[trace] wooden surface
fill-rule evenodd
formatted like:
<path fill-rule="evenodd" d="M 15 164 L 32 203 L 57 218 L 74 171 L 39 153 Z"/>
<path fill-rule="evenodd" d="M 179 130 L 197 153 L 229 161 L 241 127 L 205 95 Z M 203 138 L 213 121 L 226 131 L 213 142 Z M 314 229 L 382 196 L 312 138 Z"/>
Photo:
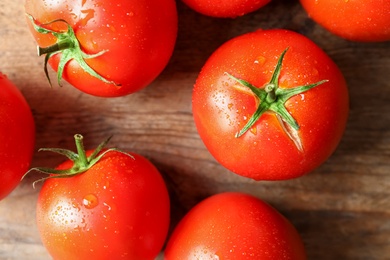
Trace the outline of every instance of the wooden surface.
<path fill-rule="evenodd" d="M 147 157 L 160 169 L 167 181 L 172 197 L 172 227 L 188 209 L 205 197 L 222 191 L 242 191 L 249 192 L 269 202 L 291 220 L 302 236 L 310 259 L 390 259 L 390 43 L 359 43 L 349 42 L 330 34 L 309 19 L 297 1 L 289 0 L 277 0 L 255 13 L 233 20 L 209 18 L 195 13 L 178 1 L 179 17 L 179 34 L 175 51 L 168 66 L 155 82 L 141 92 L 123 98 L 109 99 L 97 98 L 83 94 L 66 83 L 61 89 L 55 85 L 51 90 L 47 83 L 43 71 L 43 58 L 36 56 L 35 44 L 27 29 L 22 0 L 1 0 L 0 5 L 0 69 L 19 87 L 32 108 L 37 128 L 36 147 L 61 147 L 73 149 L 73 133 L 84 134 L 87 148 L 92 148 L 109 135 L 114 134 L 111 145 L 137 152 Z M 258 28 L 285 28 L 297 31 L 309 37 L 327 52 L 338 65 L 346 77 L 350 91 L 350 115 L 345 135 L 336 152 L 326 163 L 309 175 L 295 180 L 279 182 L 256 182 L 234 175 L 219 165 L 206 150 L 196 131 L 191 114 L 191 97 L 192 87 L 200 69 L 209 55 L 227 39 Z M 42 245 L 35 224 L 35 204 L 40 186 L 34 190 L 30 184 L 37 178 L 30 175 L 14 192 L 0 203 L 0 260 L 41 260 L 50 259 Z M 45 153 L 35 153 L 33 166 L 54 166 L 63 160 L 60 156 Z"/>

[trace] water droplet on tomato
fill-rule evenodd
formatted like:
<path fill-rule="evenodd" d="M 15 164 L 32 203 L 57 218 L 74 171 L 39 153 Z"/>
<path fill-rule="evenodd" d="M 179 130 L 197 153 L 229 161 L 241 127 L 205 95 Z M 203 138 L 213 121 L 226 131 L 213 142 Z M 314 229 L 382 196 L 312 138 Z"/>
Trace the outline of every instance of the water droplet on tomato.
<path fill-rule="evenodd" d="M 107 181 L 106 181 L 103 187 L 104 190 L 108 189 L 110 187 L 110 183 Z"/>
<path fill-rule="evenodd" d="M 90 194 L 86 195 L 83 199 L 83 204 L 87 209 L 91 209 L 96 207 L 98 204 L 98 198 L 93 194 Z"/>
<path fill-rule="evenodd" d="M 265 57 L 260 55 L 261 56 L 258 56 L 254 62 L 256 64 L 262 65 L 266 62 L 266 58 Z"/>
<path fill-rule="evenodd" d="M 76 209 L 78 211 L 80 211 L 80 207 L 79 206 L 76 202 L 72 202 L 72 207 Z"/>
<path fill-rule="evenodd" d="M 105 25 L 108 27 L 106 28 L 108 28 L 113 32 L 117 31 L 116 30 L 115 27 L 110 24 Z"/>
<path fill-rule="evenodd" d="M 75 21 L 78 17 L 77 14 L 76 14 L 72 12 L 70 14 Z"/>
<path fill-rule="evenodd" d="M 257 133 L 257 128 L 258 127 L 254 126 L 250 128 L 250 132 L 254 135 L 258 134 Z"/>

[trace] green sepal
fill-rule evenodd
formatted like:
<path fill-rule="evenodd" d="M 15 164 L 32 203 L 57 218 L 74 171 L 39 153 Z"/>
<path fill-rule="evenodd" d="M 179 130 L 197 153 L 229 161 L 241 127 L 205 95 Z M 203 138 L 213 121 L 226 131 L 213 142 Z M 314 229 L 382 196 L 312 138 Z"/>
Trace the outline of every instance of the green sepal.
<path fill-rule="evenodd" d="M 61 81 L 64 69 L 66 64 L 71 60 L 75 60 L 83 70 L 92 76 L 106 83 L 115 85 L 116 86 L 120 85 L 105 78 L 100 75 L 88 65 L 85 61 L 85 59 L 91 59 L 102 55 L 108 50 L 103 50 L 95 54 L 88 54 L 82 51 L 78 40 L 76 36 L 72 27 L 65 20 L 61 19 L 57 19 L 50 22 L 42 25 L 49 25 L 57 22 L 61 22 L 67 24 L 67 31 L 61 32 L 57 32 L 43 27 L 37 23 L 35 19 L 31 15 L 27 14 L 27 16 L 30 20 L 34 28 L 38 33 L 45 34 L 51 34 L 56 37 L 57 41 L 54 45 L 43 48 L 38 46 L 37 51 L 39 56 L 46 54 L 44 64 L 44 71 L 50 85 L 52 86 L 47 67 L 48 62 L 51 57 L 56 54 L 60 53 L 62 54 L 61 58 L 59 62 L 57 73 L 57 80 L 59 85 L 61 86 Z"/>
<path fill-rule="evenodd" d="M 270 111 L 276 113 L 279 117 L 296 131 L 300 128 L 298 123 L 286 109 L 285 104 L 291 97 L 305 92 L 315 87 L 328 81 L 329 80 L 324 80 L 311 84 L 287 89 L 279 88 L 279 79 L 281 71 L 283 59 L 288 49 L 287 47 L 279 57 L 277 64 L 269 82 L 263 88 L 259 88 L 244 80 L 238 78 L 228 73 L 226 74 L 232 79 L 251 90 L 259 105 L 254 113 L 243 128 L 234 135 L 238 138 L 247 132 L 259 119 L 265 112 Z M 286 133 L 290 136 L 290 133 Z M 285 131 L 287 130 L 283 127 Z"/>
<path fill-rule="evenodd" d="M 50 178 L 62 178 L 71 177 L 76 175 L 81 174 L 88 170 L 98 162 L 100 161 L 103 156 L 110 152 L 115 151 L 120 152 L 132 158 L 135 158 L 130 154 L 122 151 L 116 148 L 110 148 L 103 151 L 104 148 L 111 138 L 111 136 L 98 145 L 94 150 L 91 155 L 87 157 L 86 154 L 83 143 L 83 136 L 79 134 L 74 135 L 77 151 L 77 153 L 70 150 L 59 148 L 42 148 L 38 151 L 48 151 L 63 155 L 73 162 L 73 166 L 68 169 L 59 170 L 54 168 L 42 167 L 34 167 L 25 173 L 22 179 L 28 174 L 32 171 L 36 171 L 50 175 L 47 177 L 45 177 L 33 182 L 33 188 L 37 182 L 45 181 Z"/>

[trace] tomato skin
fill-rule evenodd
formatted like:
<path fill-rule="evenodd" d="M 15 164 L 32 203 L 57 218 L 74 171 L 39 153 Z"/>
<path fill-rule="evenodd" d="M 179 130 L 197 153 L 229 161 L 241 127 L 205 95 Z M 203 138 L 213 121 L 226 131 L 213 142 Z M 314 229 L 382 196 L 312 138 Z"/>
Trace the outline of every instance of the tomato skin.
<path fill-rule="evenodd" d="M 91 0 L 85 1 L 67 0 L 55 2 L 48 0 L 27 0 L 25 4 L 26 13 L 30 14 L 40 23 L 47 23 L 57 19 L 63 19 L 71 25 L 80 43 L 82 50 L 89 54 L 95 54 L 105 50 L 104 54 L 92 59 L 86 59 L 87 64 L 99 74 L 107 79 L 115 82 L 121 86 L 105 83 L 85 72 L 73 59 L 65 66 L 63 78 L 81 91 L 92 95 L 104 97 L 113 97 L 122 96 L 136 92 L 149 84 L 160 74 L 167 64 L 173 52 L 177 33 L 177 13 L 175 1 L 171 0 L 129 0 L 109 1 Z M 55 38 L 49 34 L 40 34 L 35 31 L 29 21 L 28 23 L 31 31 L 39 46 L 45 47 L 55 44 Z M 49 60 L 49 64 L 57 71 L 61 54 L 56 54 Z M 66 30 L 66 26 L 62 23 L 56 23 L 48 27 L 54 30 Z"/>
<path fill-rule="evenodd" d="M 191 8 L 196 11 L 204 15 L 219 18 L 235 18 L 255 11 L 269 3 L 272 0 L 232 0 L 228 1 L 208 0 L 181 0 Z"/>
<path fill-rule="evenodd" d="M 24 97 L 17 87 L 5 75 L 0 72 L 0 159 L 0 201 L 12 192 L 20 182 L 22 177 L 27 171 L 30 165 L 33 155 L 35 140 L 35 125 L 33 116 L 29 106 Z"/>
<path fill-rule="evenodd" d="M 345 80 L 335 63 L 314 43 L 302 35 L 288 30 L 276 29 L 272 30 L 261 30 L 239 36 L 227 42 L 218 48 L 206 62 L 197 79 L 193 90 L 192 105 L 194 120 L 200 136 L 207 148 L 217 161 L 234 173 L 257 180 L 284 180 L 298 177 L 308 173 L 323 163 L 335 150 L 345 129 L 349 110 L 348 92 Z M 234 88 L 237 83 L 231 80 L 226 72 L 249 82 L 257 87 L 263 87 L 270 79 L 280 55 L 287 47 L 289 48 L 283 61 L 279 82 L 281 88 L 290 88 L 314 83 L 325 79 L 329 81 L 304 93 L 289 99 L 285 104 L 288 111 L 300 126 L 299 133 L 304 151 L 299 151 L 290 138 L 286 134 L 274 113 L 268 112 L 262 115 L 252 128 L 239 138 L 234 136 L 244 126 L 256 109 L 255 97 Z"/>
<path fill-rule="evenodd" d="M 250 195 L 242 193 L 227 192 L 218 194 L 210 197 L 201 202 L 188 212 L 186 216 L 179 222 L 168 242 L 164 255 L 166 260 L 197 259 L 232 259 L 236 260 L 245 259 L 297 259 L 301 260 L 306 259 L 306 255 L 303 243 L 298 233 L 292 224 L 276 210 L 264 202 Z"/>
<path fill-rule="evenodd" d="M 154 259 L 160 251 L 165 241 L 169 224 L 169 197 L 164 181 L 156 168 L 146 158 L 130 152 L 134 159 L 120 152 L 113 151 L 104 155 L 102 159 L 86 172 L 69 178 L 47 179 L 40 192 L 37 207 L 37 224 L 43 243 L 53 258 L 58 260 L 67 259 L 144 259 Z M 69 169 L 73 163 L 68 161 L 59 166 L 58 169 Z"/>
<path fill-rule="evenodd" d="M 380 42 L 390 40 L 390 1 L 386 0 L 350 0 L 346 1 L 332 0 L 300 0 L 302 5 L 312 19 L 331 32 L 343 38 L 354 41 L 365 42 Z"/>

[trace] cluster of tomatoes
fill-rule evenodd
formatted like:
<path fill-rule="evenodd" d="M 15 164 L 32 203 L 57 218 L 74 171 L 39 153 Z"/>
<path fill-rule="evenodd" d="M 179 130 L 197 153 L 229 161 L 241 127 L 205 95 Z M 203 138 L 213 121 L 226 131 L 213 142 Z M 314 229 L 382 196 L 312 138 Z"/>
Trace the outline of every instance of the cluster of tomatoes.
<path fill-rule="evenodd" d="M 311 40 L 296 32 L 280 29 L 271 29 L 247 33 L 227 41 L 212 54 L 200 72 L 194 86 L 192 102 L 194 121 L 201 138 L 214 158 L 232 172 L 256 180 L 287 180 L 307 174 L 327 160 L 336 148 L 343 134 L 348 116 L 348 90 L 343 76 L 335 63 Z M 77 152 L 61 149 L 44 149 L 65 155 L 69 159 L 55 169 L 33 168 L 48 174 L 40 192 L 37 207 L 37 222 L 43 243 L 53 259 L 155 259 L 167 240 L 170 217 L 170 200 L 164 181 L 156 167 L 144 157 L 135 153 L 105 148 L 107 140 L 94 150 L 85 150 L 82 135 L 75 135 Z M 45 55 L 45 71 L 49 80 L 47 64 L 57 71 L 59 85 L 63 79 L 83 92 L 96 96 L 115 97 L 131 94 L 149 85 L 166 66 L 173 52 L 177 34 L 178 17 L 175 0 L 126 0 L 104 1 L 92 0 L 74 1 L 27 0 L 25 6 L 28 25 L 39 46 L 39 55 Z M 166 259 L 305 259 L 305 250 L 299 235 L 291 223 L 273 208 L 257 198 L 243 193 L 222 193 L 210 197 L 193 208 L 176 227 L 164 249 Z M 0 199 L 6 197 L 18 184 L 21 178 L 28 170 L 33 154 L 35 134 L 33 116 L 27 103 L 16 87 L 4 75 L 0 74 L 0 127 L 8 133 L 0 138 L 1 169 Z M 300 0 L 310 17 L 335 34 L 353 41 L 390 41 L 390 2 L 386 0 Z M 252 12 L 267 4 L 271 0 L 232 0 L 228 1 L 182 0 L 191 8 L 204 15 L 223 18 L 232 18 Z"/>

